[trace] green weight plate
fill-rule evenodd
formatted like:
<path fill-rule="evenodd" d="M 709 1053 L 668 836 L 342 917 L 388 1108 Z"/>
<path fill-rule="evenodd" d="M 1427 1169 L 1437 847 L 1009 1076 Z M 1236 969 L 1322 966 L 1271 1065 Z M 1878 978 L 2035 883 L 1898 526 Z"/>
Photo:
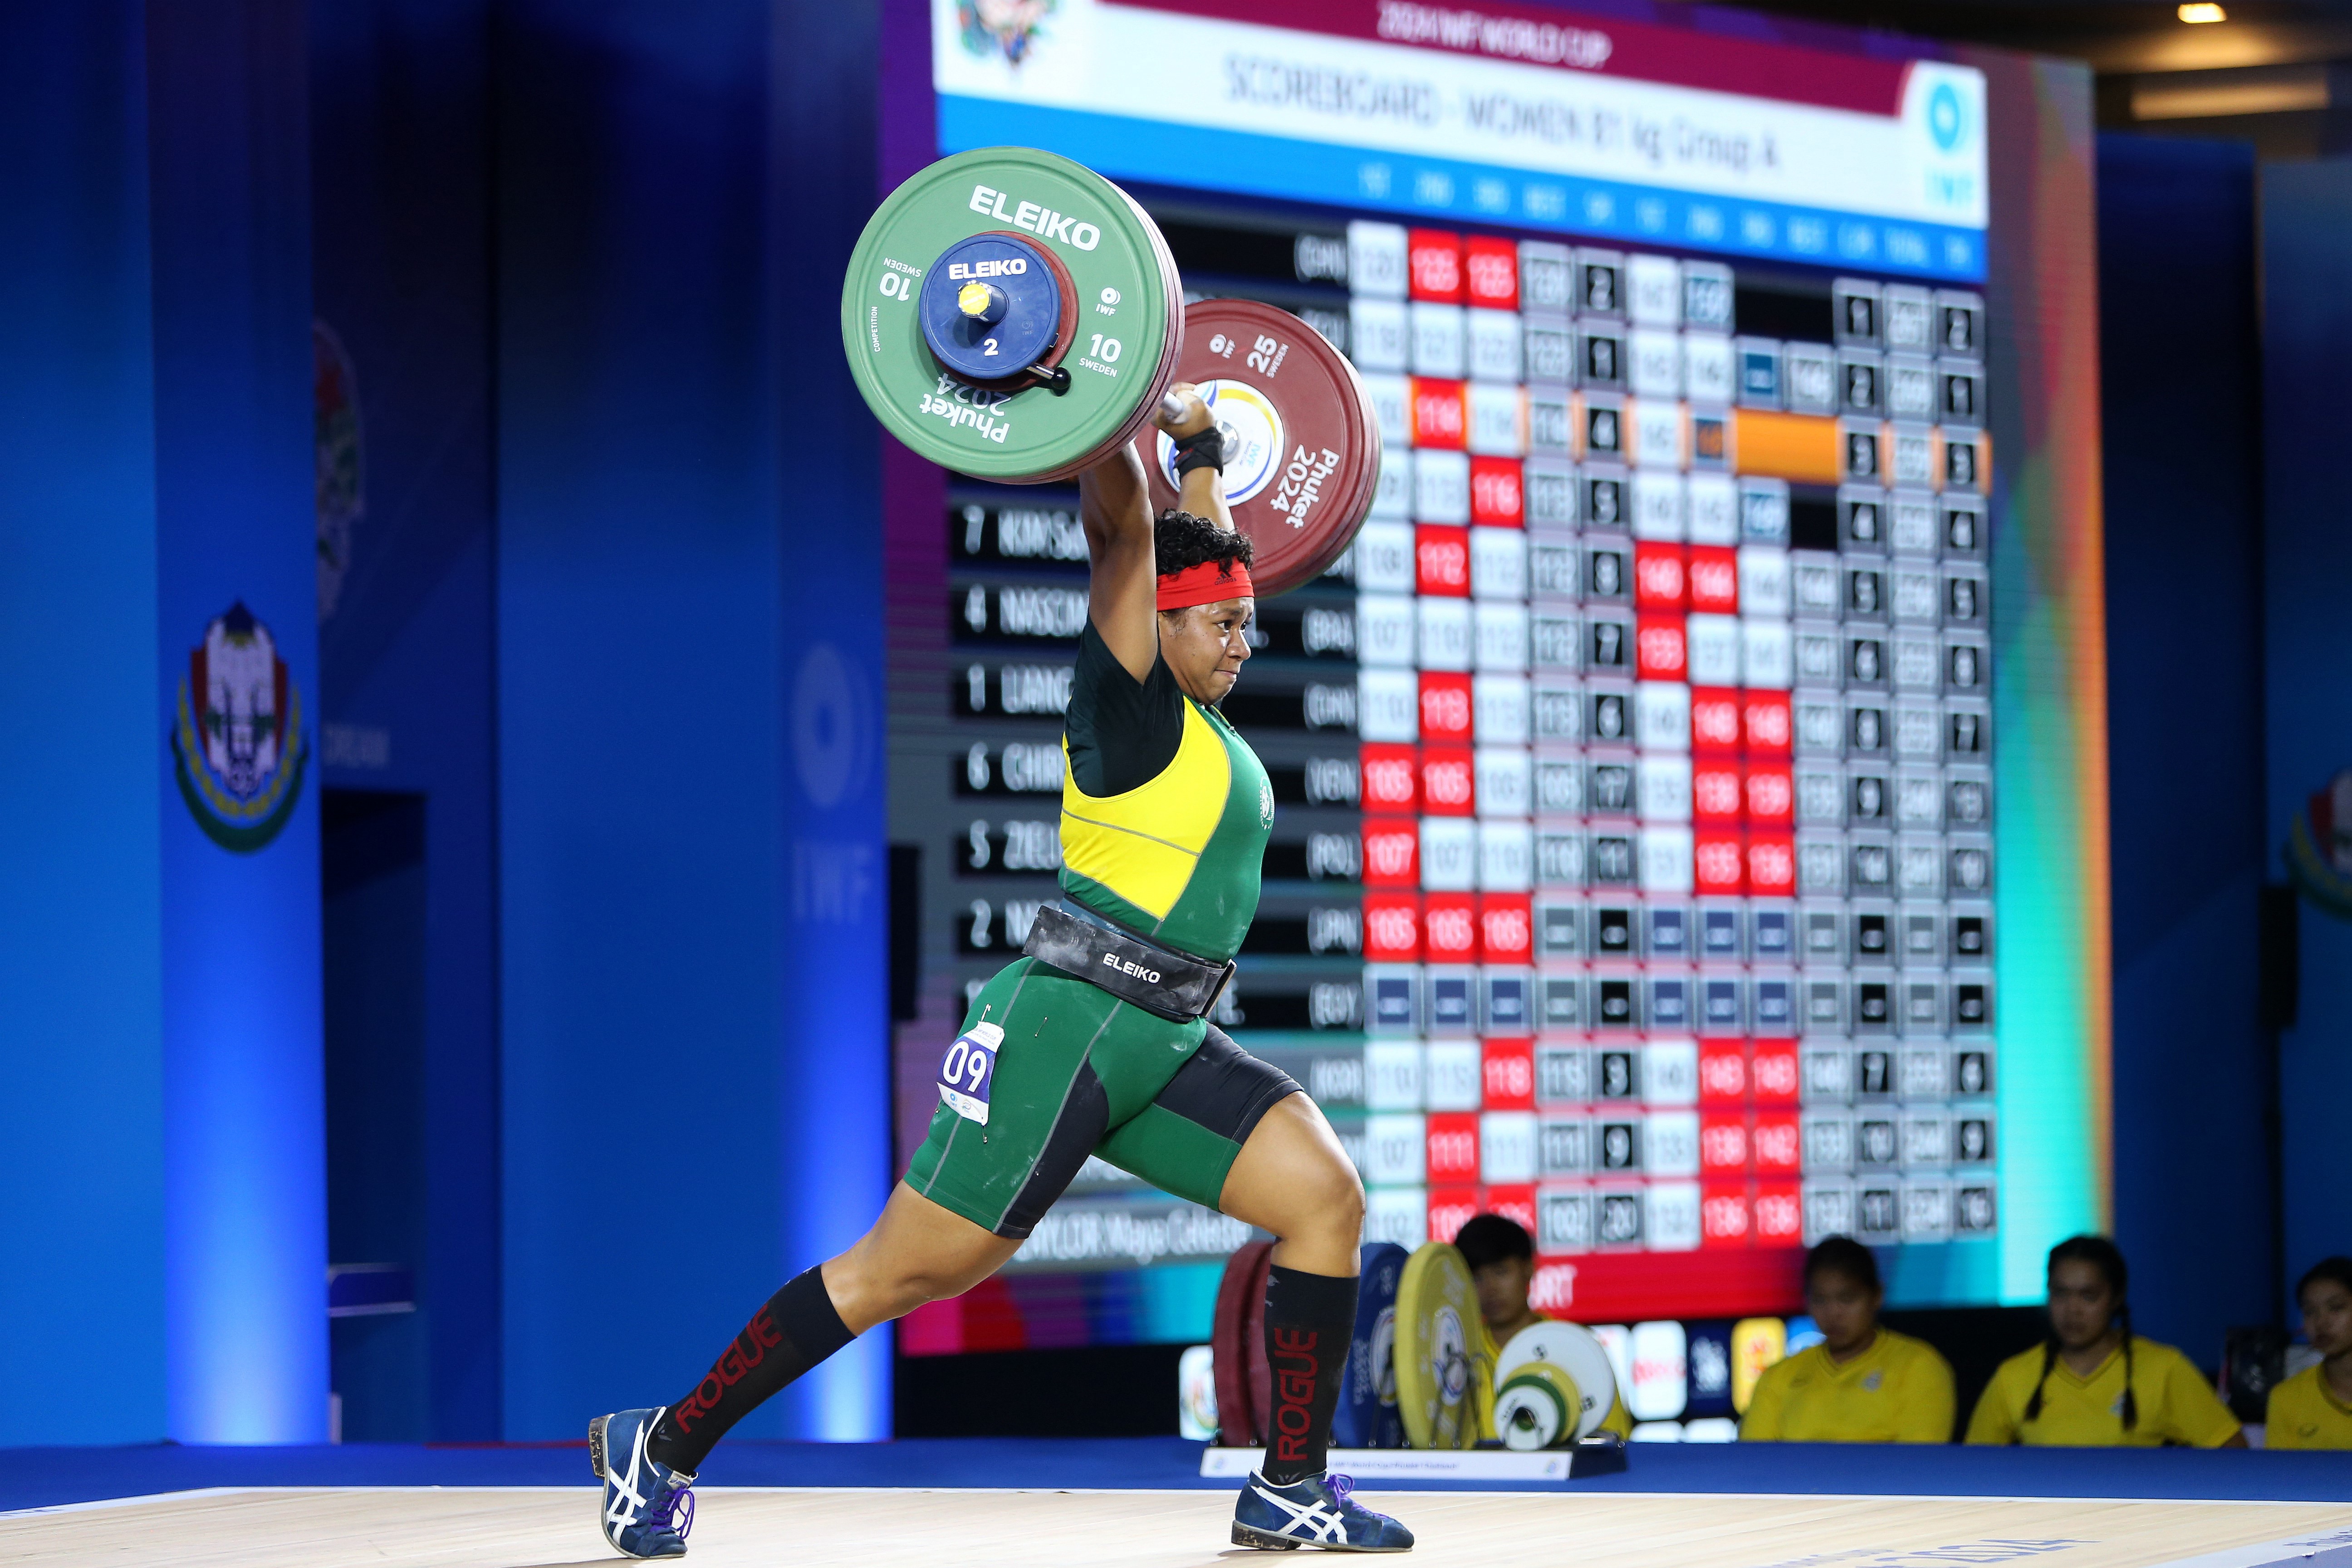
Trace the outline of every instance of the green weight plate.
<path fill-rule="evenodd" d="M 1575 1415 L 1582 1400 L 1574 1380 L 1561 1369 L 1548 1363 L 1531 1361 L 1498 1386 L 1495 1405 L 1496 1426 L 1506 1447 L 1527 1452 L 1567 1445 L 1574 1436 Z"/>
<path fill-rule="evenodd" d="M 1486 1369 L 1478 1364 L 1478 1306 L 1470 1271 L 1461 1253 L 1449 1244 L 1430 1242 L 1418 1248 L 1406 1262 L 1398 1288 L 1394 1365 L 1399 1405 L 1410 1447 L 1425 1449 L 1465 1449 L 1476 1445 Z"/>
<path fill-rule="evenodd" d="M 1072 479 L 1145 433 L 1160 402 L 1156 396 L 1139 408 L 1127 427 L 1062 468 L 1039 478 L 1055 480 Z M 1160 363 L 1152 384 L 1163 392 L 1176 376 L 1179 359 L 1185 344 L 1186 310 L 1172 307 L 1168 312 Z M 1183 300 L 1182 283 L 1171 252 L 1150 216 L 1129 195 L 1126 199 L 1139 222 L 1148 228 L 1158 254 L 1166 290 L 1164 297 L 1171 302 Z"/>
<path fill-rule="evenodd" d="M 1172 333 L 1181 333 L 1172 262 L 1152 221 L 1116 185 L 1066 158 L 1033 149 L 992 148 L 955 154 L 917 174 L 883 202 L 857 242 L 843 288 L 841 322 L 844 345 L 859 391 L 885 427 L 917 453 L 955 471 L 1016 484 L 1074 472 L 1092 456 L 1114 450 L 1143 428 L 1173 372 Z M 1069 274 L 1079 318 L 1060 366 L 1071 378 L 1061 395 L 1009 366 L 1003 381 L 968 381 L 946 373 L 924 341 L 917 307 L 924 279 L 948 247 L 980 232 L 1011 230 L 1032 237 Z"/>

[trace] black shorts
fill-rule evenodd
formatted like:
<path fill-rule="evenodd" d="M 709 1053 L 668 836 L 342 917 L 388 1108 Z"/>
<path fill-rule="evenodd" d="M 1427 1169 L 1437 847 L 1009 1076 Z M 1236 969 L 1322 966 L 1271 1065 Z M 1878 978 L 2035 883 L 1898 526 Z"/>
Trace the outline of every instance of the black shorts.
<path fill-rule="evenodd" d="M 1249 1054 L 1214 1026 L 1171 1025 L 1077 981 L 1023 960 L 999 977 L 1026 980 L 995 1013 L 1016 1026 L 1038 1013 L 1038 1027 L 1010 1026 L 995 1068 L 989 1121 L 983 1128 L 941 1103 L 904 1178 L 917 1193 L 1008 1239 L 1024 1239 L 1093 1154 L 1165 1191 L 1214 1210 L 1234 1158 L 1268 1108 L 1300 1088 L 1286 1073 Z M 1202 1041 L 1162 1079 L 1160 1063 L 1175 1055 L 1160 1039 L 1203 1026 Z"/>

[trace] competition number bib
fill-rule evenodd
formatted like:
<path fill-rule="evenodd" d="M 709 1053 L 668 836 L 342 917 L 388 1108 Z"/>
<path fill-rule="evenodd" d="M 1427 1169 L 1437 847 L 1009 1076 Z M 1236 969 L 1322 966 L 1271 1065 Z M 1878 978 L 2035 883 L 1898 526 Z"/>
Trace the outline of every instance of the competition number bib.
<path fill-rule="evenodd" d="M 949 1048 L 939 1069 L 938 1084 L 940 1099 L 961 1116 L 984 1125 L 989 1121 L 989 1100 L 997 1053 L 1004 1037 L 1002 1026 L 982 1021 L 957 1038 Z"/>

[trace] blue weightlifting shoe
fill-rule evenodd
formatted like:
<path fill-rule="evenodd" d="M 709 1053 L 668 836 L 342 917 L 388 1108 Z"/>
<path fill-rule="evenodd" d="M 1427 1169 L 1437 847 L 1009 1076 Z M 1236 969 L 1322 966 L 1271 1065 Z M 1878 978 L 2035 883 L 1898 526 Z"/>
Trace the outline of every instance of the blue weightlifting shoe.
<path fill-rule="evenodd" d="M 1411 1550 L 1415 1542 L 1411 1531 L 1393 1519 L 1371 1511 L 1353 1500 L 1350 1478 L 1328 1473 L 1286 1486 L 1275 1486 L 1255 1471 L 1246 1481 L 1238 1500 L 1231 1538 L 1237 1546 L 1286 1551 L 1307 1545 L 1349 1552 L 1400 1552 Z"/>
<path fill-rule="evenodd" d="M 693 1475 L 659 1464 L 646 1452 L 647 1440 L 666 1407 L 626 1411 L 595 1417 L 589 1426 L 589 1445 L 593 1468 L 604 1483 L 600 1509 L 600 1525 L 608 1542 L 617 1551 L 635 1558 L 667 1558 L 685 1555 L 694 1511 Z"/>

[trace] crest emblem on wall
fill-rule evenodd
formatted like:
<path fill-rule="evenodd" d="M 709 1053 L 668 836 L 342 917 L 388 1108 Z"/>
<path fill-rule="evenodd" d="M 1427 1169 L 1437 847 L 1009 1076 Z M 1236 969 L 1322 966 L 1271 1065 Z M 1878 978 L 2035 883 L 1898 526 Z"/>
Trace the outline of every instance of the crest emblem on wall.
<path fill-rule="evenodd" d="M 1040 36 L 1043 21 L 1055 10 L 1056 0 L 958 0 L 957 12 L 962 45 L 974 57 L 1001 56 L 1009 64 L 1019 65 Z"/>
<path fill-rule="evenodd" d="M 299 693 L 269 631 L 240 601 L 208 624 L 203 639 L 190 653 L 189 670 L 180 688 L 172 739 L 179 787 L 200 827 L 222 847 L 242 852 L 257 851 L 273 840 L 295 808 L 307 756 Z"/>
<path fill-rule="evenodd" d="M 2326 787 L 2309 796 L 2293 820 L 2285 850 L 2286 866 L 2293 879 L 2311 901 L 2338 918 L 2352 920 L 2352 768 L 2338 773 Z"/>

